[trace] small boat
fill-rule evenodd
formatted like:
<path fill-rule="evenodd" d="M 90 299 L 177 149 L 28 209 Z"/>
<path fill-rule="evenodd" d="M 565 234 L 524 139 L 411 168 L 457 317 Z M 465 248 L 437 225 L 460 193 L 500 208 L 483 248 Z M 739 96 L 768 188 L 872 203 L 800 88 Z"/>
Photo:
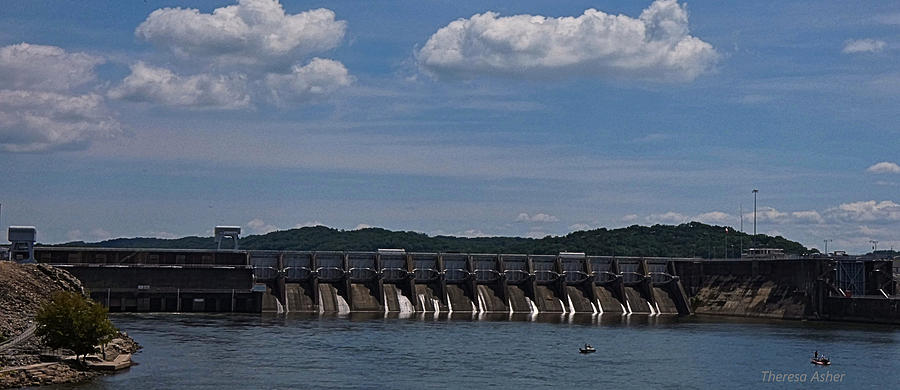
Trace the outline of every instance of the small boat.
<path fill-rule="evenodd" d="M 824 357 L 818 357 L 820 358 L 815 358 L 811 359 L 811 363 L 817 365 L 827 366 L 831 364 L 830 360 Z"/>
<path fill-rule="evenodd" d="M 596 352 L 596 349 L 590 345 L 586 344 L 584 347 L 579 349 L 580 351 L 580 353 L 585 354 L 592 353 Z"/>

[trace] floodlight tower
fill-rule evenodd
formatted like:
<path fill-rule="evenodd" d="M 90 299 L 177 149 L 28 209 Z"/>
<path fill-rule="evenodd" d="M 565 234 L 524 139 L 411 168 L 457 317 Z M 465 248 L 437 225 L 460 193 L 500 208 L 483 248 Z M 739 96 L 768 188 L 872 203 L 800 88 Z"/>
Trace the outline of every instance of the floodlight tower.
<path fill-rule="evenodd" d="M 757 189 L 753 189 L 752 192 L 754 196 L 754 214 L 753 221 L 754 229 L 753 231 L 754 237 L 757 233 L 757 193 L 760 191 Z"/>

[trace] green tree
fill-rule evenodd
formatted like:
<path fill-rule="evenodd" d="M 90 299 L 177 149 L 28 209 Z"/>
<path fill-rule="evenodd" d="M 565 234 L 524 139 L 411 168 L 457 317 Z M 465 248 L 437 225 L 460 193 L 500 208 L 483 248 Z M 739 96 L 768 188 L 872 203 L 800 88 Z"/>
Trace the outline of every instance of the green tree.
<path fill-rule="evenodd" d="M 76 358 L 81 356 L 83 361 L 84 355 L 98 351 L 97 346 L 108 343 L 118 332 L 109 319 L 107 309 L 101 305 L 79 294 L 71 292 L 57 292 L 52 295 L 51 300 L 44 304 L 37 314 L 35 320 L 37 324 L 36 335 L 42 338 L 49 347 L 70 349 L 76 354 Z"/>

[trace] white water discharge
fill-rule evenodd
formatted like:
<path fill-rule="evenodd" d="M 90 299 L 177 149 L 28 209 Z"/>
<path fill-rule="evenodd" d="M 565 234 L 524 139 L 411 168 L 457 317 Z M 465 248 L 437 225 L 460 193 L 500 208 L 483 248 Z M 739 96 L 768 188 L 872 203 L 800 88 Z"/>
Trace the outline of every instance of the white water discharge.
<path fill-rule="evenodd" d="M 449 293 L 446 294 L 447 300 L 448 310 L 448 314 L 453 312 L 452 302 L 449 296 Z"/>
<path fill-rule="evenodd" d="M 567 294 L 567 297 L 569 305 L 570 313 L 575 313 L 575 310 L 573 302 L 571 298 L 571 295 Z"/>
<path fill-rule="evenodd" d="M 631 305 L 630 307 L 630 303 L 627 299 L 626 301 L 627 309 L 626 314 L 631 314 L 632 312 Z"/>
<path fill-rule="evenodd" d="M 561 308 L 562 313 L 566 313 L 566 306 L 561 299 L 558 298 L 559 303 Z"/>
<path fill-rule="evenodd" d="M 659 309 L 658 302 L 654 302 L 654 306 L 655 304 L 657 314 L 661 314 L 661 310 Z"/>
<path fill-rule="evenodd" d="M 289 294 L 285 294 L 284 312 L 287 313 L 289 312 L 289 303 L 290 299 L 288 295 Z"/>
<path fill-rule="evenodd" d="M 322 296 L 321 290 L 320 289 L 318 296 L 318 311 L 320 314 L 324 313 L 323 297 Z"/>
<path fill-rule="evenodd" d="M 657 314 L 659 314 L 654 311 L 654 309 L 653 305 L 648 302 L 648 306 L 650 313 L 651 316 Z"/>
<path fill-rule="evenodd" d="M 511 298 L 508 298 L 508 303 L 509 313 L 511 316 L 514 312 L 512 303 Z"/>
<path fill-rule="evenodd" d="M 349 314 L 350 312 L 350 308 L 348 304 L 344 298 L 338 294 L 335 294 L 336 301 L 338 312 L 338 314 L 342 315 Z"/>
<path fill-rule="evenodd" d="M 281 313 L 285 313 L 286 311 L 284 307 L 278 300 L 279 299 L 275 299 L 276 308 L 276 312 L 280 314 Z"/>
<path fill-rule="evenodd" d="M 403 293 L 398 293 L 398 300 L 400 312 L 401 314 L 408 313 L 414 313 L 414 307 L 409 298 L 402 294 Z"/>
<path fill-rule="evenodd" d="M 435 298 L 432 298 L 432 301 L 434 309 L 434 318 L 438 318 L 438 317 L 440 313 L 440 303 L 439 299 Z"/>
<path fill-rule="evenodd" d="M 424 294 L 418 294 L 418 301 L 421 305 L 421 311 L 424 312 L 428 311 L 425 306 L 425 302 L 426 302 Z"/>
<path fill-rule="evenodd" d="M 527 297 L 524 298 L 528 301 L 528 302 L 531 308 L 531 312 L 532 314 L 536 314 L 540 312 L 539 311 L 535 303 L 531 298 Z"/>
<path fill-rule="evenodd" d="M 597 304 L 596 306 L 595 302 L 590 302 L 592 309 L 592 313 L 594 314 L 598 314 Z"/>
<path fill-rule="evenodd" d="M 478 312 L 481 313 L 485 313 L 487 307 L 483 292 L 480 288 L 476 288 L 477 292 L 478 308 Z"/>
<path fill-rule="evenodd" d="M 387 297 L 386 289 L 382 289 L 383 291 L 383 303 L 384 311 L 385 313 L 389 312 L 388 298 Z"/>

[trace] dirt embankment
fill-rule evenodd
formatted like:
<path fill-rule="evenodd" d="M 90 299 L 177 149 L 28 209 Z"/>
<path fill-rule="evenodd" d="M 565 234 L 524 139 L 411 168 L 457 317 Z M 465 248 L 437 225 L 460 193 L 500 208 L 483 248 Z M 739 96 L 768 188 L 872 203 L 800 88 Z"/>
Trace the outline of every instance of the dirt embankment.
<path fill-rule="evenodd" d="M 86 380 L 102 374 L 101 372 L 72 361 L 41 361 L 52 355 L 72 355 L 69 351 L 50 351 L 37 337 L 33 336 L 35 314 L 54 292 L 65 291 L 84 293 L 83 286 L 79 280 L 64 270 L 43 264 L 18 264 L 0 260 L 0 389 L 7 388 L 46 384 L 76 382 Z M 107 345 L 105 349 L 107 360 L 123 359 L 139 349 L 139 345 L 122 332 L 117 339 Z"/>

